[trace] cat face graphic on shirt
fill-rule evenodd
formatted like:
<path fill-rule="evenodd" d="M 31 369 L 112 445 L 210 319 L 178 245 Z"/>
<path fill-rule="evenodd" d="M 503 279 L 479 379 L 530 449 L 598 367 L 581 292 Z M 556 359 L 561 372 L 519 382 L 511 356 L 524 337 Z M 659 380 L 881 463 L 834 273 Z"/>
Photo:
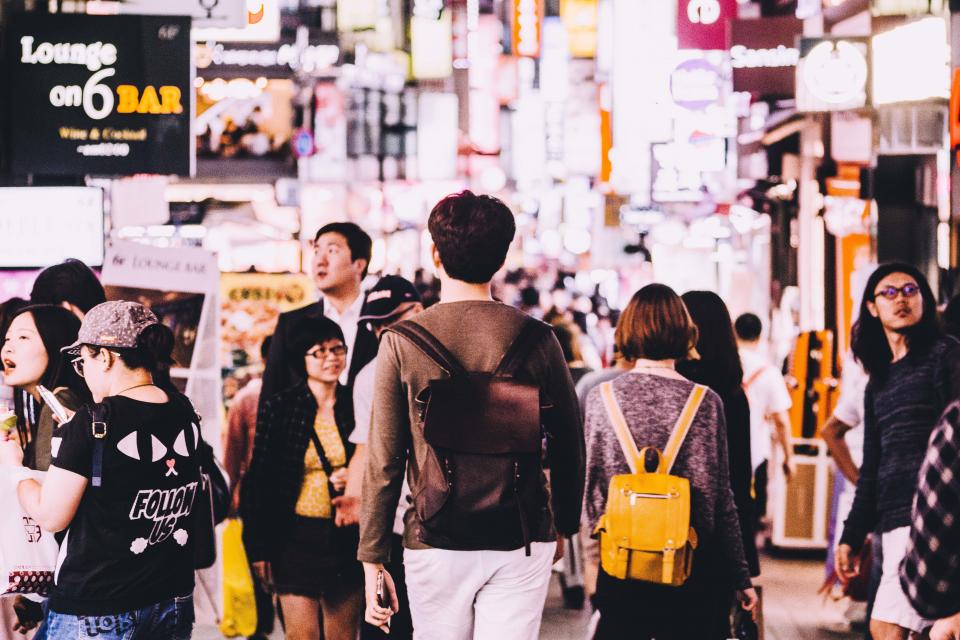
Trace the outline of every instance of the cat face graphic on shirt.
<path fill-rule="evenodd" d="M 135 554 L 143 553 L 149 546 L 163 543 L 171 537 L 181 546 L 185 546 L 189 538 L 189 533 L 183 525 L 191 513 L 199 482 L 189 482 L 170 489 L 143 489 L 136 494 L 128 516 L 131 521 L 148 520 L 154 522 L 148 537 L 138 537 L 131 543 L 130 550 Z M 196 424 L 192 423 L 185 429 L 180 431 L 172 443 L 164 443 L 154 434 L 143 434 L 135 430 L 120 440 L 116 446 L 122 455 L 146 465 L 165 479 L 180 476 L 177 467 L 178 461 L 190 459 L 194 455 L 195 443 L 199 442 L 200 432 Z"/>

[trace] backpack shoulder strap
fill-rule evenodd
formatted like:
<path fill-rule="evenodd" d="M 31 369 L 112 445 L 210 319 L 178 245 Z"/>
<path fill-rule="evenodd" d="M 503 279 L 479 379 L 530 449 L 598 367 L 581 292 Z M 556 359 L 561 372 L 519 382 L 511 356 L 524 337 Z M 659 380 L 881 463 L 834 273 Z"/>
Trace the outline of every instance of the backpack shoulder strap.
<path fill-rule="evenodd" d="M 98 488 L 102 486 L 103 466 L 103 456 L 108 427 L 109 407 L 104 402 L 94 404 L 90 409 L 91 417 L 91 434 L 93 438 L 92 467 L 91 465 L 91 485 Z"/>
<path fill-rule="evenodd" d="M 766 366 L 762 366 L 754 372 L 747 380 L 743 382 L 742 386 L 744 390 L 748 390 L 752 385 L 755 382 L 765 373 L 768 367 Z"/>
<path fill-rule="evenodd" d="M 415 322 L 408 320 L 393 325 L 387 330 L 396 333 L 411 342 L 422 352 L 433 361 L 450 376 L 463 374 L 467 372 L 453 354 L 431 333 L 421 325 Z"/>
<path fill-rule="evenodd" d="M 684 442 L 705 395 L 707 388 L 702 385 L 696 384 L 690 394 L 680 416 L 677 421 L 663 452 L 664 468 L 669 475 L 678 453 Z"/>
<path fill-rule="evenodd" d="M 524 322 L 494 373 L 495 376 L 512 376 L 520 365 L 538 344 L 543 335 L 549 330 L 549 326 L 542 322 L 528 317 Z"/>
<path fill-rule="evenodd" d="M 633 474 L 646 470 L 644 460 L 630 432 L 621 409 L 615 397 L 612 385 L 609 381 L 600 385 L 600 392 L 609 418 L 612 424 L 623 453 Z"/>

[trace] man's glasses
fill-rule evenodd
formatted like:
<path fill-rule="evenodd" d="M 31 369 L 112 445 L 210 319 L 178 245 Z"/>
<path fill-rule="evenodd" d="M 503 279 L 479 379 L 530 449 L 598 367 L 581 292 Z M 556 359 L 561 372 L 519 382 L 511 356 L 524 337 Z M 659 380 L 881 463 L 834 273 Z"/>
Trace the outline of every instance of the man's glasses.
<path fill-rule="evenodd" d="M 84 368 L 83 357 L 81 356 L 71 360 L 71 364 L 74 370 L 79 377 L 84 378 Z"/>
<path fill-rule="evenodd" d="M 875 298 L 881 296 L 889 300 L 895 300 L 901 292 L 904 298 L 911 298 L 917 295 L 921 291 L 918 285 L 914 283 L 908 283 L 901 287 L 889 286 L 879 290 L 874 293 Z"/>
<path fill-rule="evenodd" d="M 332 355 L 335 357 L 341 357 L 346 355 L 348 348 L 344 345 L 340 344 L 328 348 L 326 347 L 318 347 L 315 349 L 306 353 L 306 356 L 312 357 L 316 359 L 321 360 L 328 355 Z"/>

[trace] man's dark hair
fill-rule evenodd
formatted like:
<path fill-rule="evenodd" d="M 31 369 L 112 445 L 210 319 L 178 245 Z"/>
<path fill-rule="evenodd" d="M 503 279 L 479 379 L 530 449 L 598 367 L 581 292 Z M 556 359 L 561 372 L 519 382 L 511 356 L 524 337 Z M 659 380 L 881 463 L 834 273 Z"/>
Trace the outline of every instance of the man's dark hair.
<path fill-rule="evenodd" d="M 321 236 L 330 233 L 335 233 L 344 237 L 351 252 L 351 261 L 363 259 L 366 264 L 362 276 L 366 277 L 372 254 L 372 239 L 361 227 L 351 222 L 335 222 L 324 225 L 317 231 L 314 241 L 318 241 Z"/>
<path fill-rule="evenodd" d="M 922 301 L 922 316 L 917 324 L 900 332 L 906 337 L 909 357 L 922 356 L 942 334 L 935 297 L 925 276 L 914 266 L 903 263 L 886 263 L 878 267 L 868 278 L 860 306 L 858 320 L 854 323 L 851 333 L 851 347 L 856 360 L 861 363 L 867 373 L 881 385 L 885 383 L 893 355 L 880 319 L 870 314 L 867 304 L 875 301 L 875 291 L 881 280 L 894 273 L 899 273 L 909 276 L 915 280 L 919 287 Z"/>
<path fill-rule="evenodd" d="M 466 190 L 459 193 L 450 195 L 438 202 L 429 215 L 428 228 L 445 271 L 452 278 L 474 284 L 484 284 L 490 281 L 494 275 L 504 264 L 509 247 L 515 236 L 516 228 L 513 214 L 503 202 L 492 196 L 475 194 Z"/>
<path fill-rule="evenodd" d="M 104 289 L 96 275 L 88 266 L 79 260 L 71 258 L 59 264 L 48 267 L 39 273 L 35 281 L 31 293 L 31 303 L 59 305 L 64 302 L 72 303 L 84 313 L 106 301 Z"/>
<path fill-rule="evenodd" d="M 760 339 L 762 332 L 762 321 L 758 316 L 752 313 L 744 313 L 737 318 L 734 324 L 734 329 L 738 338 L 743 341 L 748 342 L 753 342 Z"/>

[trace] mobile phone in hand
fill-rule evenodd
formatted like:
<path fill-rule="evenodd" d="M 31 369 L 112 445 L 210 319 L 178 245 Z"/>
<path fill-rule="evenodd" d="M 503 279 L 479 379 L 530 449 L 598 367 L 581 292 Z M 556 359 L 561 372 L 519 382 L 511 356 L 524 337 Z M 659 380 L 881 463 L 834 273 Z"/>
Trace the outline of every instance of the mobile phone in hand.
<path fill-rule="evenodd" d="M 376 592 L 377 605 L 382 608 L 391 608 L 390 604 L 386 600 L 384 577 L 383 571 L 379 571 L 377 575 Z M 385 625 L 389 628 L 390 624 L 390 620 L 388 619 Z"/>
<path fill-rule="evenodd" d="M 37 390 L 46 405 L 51 408 L 52 411 L 59 420 L 60 424 L 68 422 L 70 418 L 65 408 L 51 391 L 42 385 L 38 385 Z"/>

